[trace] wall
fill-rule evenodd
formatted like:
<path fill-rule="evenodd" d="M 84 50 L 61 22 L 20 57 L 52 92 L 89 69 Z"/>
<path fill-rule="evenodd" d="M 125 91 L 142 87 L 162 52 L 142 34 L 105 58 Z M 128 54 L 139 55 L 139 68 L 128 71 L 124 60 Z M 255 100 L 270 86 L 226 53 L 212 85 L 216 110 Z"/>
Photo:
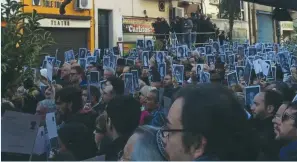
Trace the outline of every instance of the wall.
<path fill-rule="evenodd" d="M 245 21 L 235 20 L 233 27 L 233 39 L 236 40 L 244 41 L 247 39 L 249 39 L 249 34 L 248 17 L 248 7 L 246 2 L 243 2 L 245 14 L 243 20 Z M 218 5 L 214 5 L 209 2 L 209 0 L 205 0 L 203 5 L 205 14 L 208 16 L 208 15 L 212 15 L 212 17 L 211 21 L 217 25 L 217 26 L 221 31 L 224 30 L 226 34 L 229 32 L 229 20 L 227 19 L 220 19 L 216 16 L 219 12 L 219 7 Z M 242 35 L 240 37 L 236 36 L 238 35 Z M 234 34 L 234 32 L 236 33 L 238 34 Z"/>
<path fill-rule="evenodd" d="M 110 29 L 111 33 L 110 34 L 110 43 L 108 43 L 112 46 L 115 46 L 117 42 L 119 37 L 123 37 L 122 26 L 122 16 L 127 16 L 144 17 L 143 11 L 146 10 L 147 12 L 147 16 L 151 18 L 163 17 L 168 20 L 169 14 L 169 5 L 166 1 L 165 12 L 160 12 L 158 6 L 158 1 L 156 0 L 108 0 L 108 2 L 105 1 L 107 0 L 95 0 L 95 8 L 94 6 L 95 12 L 95 41 L 96 39 L 95 47 L 98 48 L 98 9 L 102 9 L 109 10 L 111 11 L 110 20 Z"/>
<path fill-rule="evenodd" d="M 64 0 L 36 0 L 41 2 L 39 6 L 32 5 L 34 0 L 21 0 L 21 2 L 22 2 L 28 6 L 25 6 L 23 12 L 28 13 L 32 13 L 33 9 L 34 9 L 38 12 L 37 13 L 42 15 L 42 14 L 46 15 L 45 18 L 49 15 L 55 15 L 60 18 L 56 20 L 59 21 L 59 19 L 67 20 L 71 16 L 72 16 L 76 17 L 71 19 L 77 19 L 77 17 L 89 17 L 87 18 L 91 20 L 82 20 L 74 21 L 76 20 L 71 20 L 74 27 L 79 25 L 80 24 L 84 21 L 84 23 L 87 23 L 90 29 L 89 32 L 88 43 L 88 47 L 92 52 L 94 49 L 94 44 L 95 46 L 94 37 L 94 33 L 95 31 L 94 26 L 93 13 L 93 9 L 87 10 L 75 10 L 74 6 L 75 0 L 72 0 L 72 2 L 66 6 L 65 11 L 66 9 L 66 14 L 64 15 L 60 15 L 59 10 L 59 8 L 61 4 Z M 93 2 L 94 4 L 93 0 L 88 1 L 93 5 L 94 7 Z M 73 23 L 77 23 L 78 24 L 73 24 Z"/>
<path fill-rule="evenodd" d="M 41 2 L 41 6 L 33 6 L 31 2 L 35 0 L 22 0 L 24 4 L 29 5 L 24 8 L 24 12 L 27 13 L 31 13 L 33 10 L 34 9 L 40 14 L 52 14 L 59 15 L 59 8 L 60 4 L 65 0 L 40 0 Z M 92 14 L 91 10 L 87 10 L 79 11 L 74 10 L 74 0 L 71 3 L 66 6 L 65 11 L 66 9 L 66 13 L 65 15 L 85 16 L 91 16 Z M 52 5 L 50 6 L 46 5 L 45 1 L 49 2 L 48 1 L 52 3 Z"/>

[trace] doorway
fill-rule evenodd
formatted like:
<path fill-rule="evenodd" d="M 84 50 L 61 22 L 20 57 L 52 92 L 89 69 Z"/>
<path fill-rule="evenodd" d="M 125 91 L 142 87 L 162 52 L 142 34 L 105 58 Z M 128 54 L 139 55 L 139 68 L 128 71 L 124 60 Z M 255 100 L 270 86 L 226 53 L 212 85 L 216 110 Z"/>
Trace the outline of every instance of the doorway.
<path fill-rule="evenodd" d="M 98 40 L 99 44 L 98 46 L 102 51 L 100 52 L 103 52 L 104 49 L 109 48 L 109 40 L 110 36 L 109 31 L 109 25 L 110 25 L 109 21 L 110 11 L 108 10 L 103 10 L 99 9 L 98 12 Z"/>

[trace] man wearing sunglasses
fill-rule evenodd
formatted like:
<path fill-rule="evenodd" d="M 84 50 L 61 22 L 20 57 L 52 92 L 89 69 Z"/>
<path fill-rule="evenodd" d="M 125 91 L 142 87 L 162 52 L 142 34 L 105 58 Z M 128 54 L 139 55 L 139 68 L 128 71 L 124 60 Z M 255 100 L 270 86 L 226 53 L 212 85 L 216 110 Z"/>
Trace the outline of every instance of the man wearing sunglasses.
<path fill-rule="evenodd" d="M 261 92 L 256 95 L 253 100 L 253 103 L 251 107 L 253 118 L 251 121 L 255 131 L 257 132 L 257 142 L 259 145 L 259 152 L 257 160 L 278 160 L 278 156 L 277 155 L 281 147 L 278 142 L 273 139 L 275 139 L 275 135 L 272 120 L 278 109 L 282 104 L 283 100 L 283 96 L 278 92 L 273 90 L 266 90 L 268 91 Z"/>
<path fill-rule="evenodd" d="M 287 143 L 287 145 L 281 148 L 279 155 L 279 159 L 283 161 L 296 161 L 297 159 L 297 110 L 297 103 L 296 101 L 287 105 L 286 104 L 285 110 L 283 107 L 283 114 L 280 116 L 276 116 L 275 118 L 279 117 L 278 118 L 279 123 L 276 130 L 276 135 L 277 133 L 276 139 L 284 141 L 288 142 Z"/>
<path fill-rule="evenodd" d="M 223 161 L 236 160 L 255 160 L 255 150 L 252 130 L 248 123 L 246 114 L 240 103 L 233 94 L 233 92 L 222 86 L 217 84 L 199 84 L 182 88 L 177 94 L 177 98 L 170 109 L 165 124 L 158 133 L 158 138 L 161 138 L 161 143 L 170 161 L 208 161 L 219 160 Z"/>

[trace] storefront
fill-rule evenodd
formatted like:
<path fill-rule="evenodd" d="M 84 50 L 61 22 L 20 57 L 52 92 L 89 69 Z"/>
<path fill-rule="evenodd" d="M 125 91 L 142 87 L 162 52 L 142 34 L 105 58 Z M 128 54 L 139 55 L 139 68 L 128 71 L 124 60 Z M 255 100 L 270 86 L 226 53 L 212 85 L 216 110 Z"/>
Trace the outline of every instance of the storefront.
<path fill-rule="evenodd" d="M 274 26 L 274 22 L 272 18 L 272 14 L 271 12 L 261 11 L 257 11 L 256 15 L 257 19 L 257 42 L 274 42 L 274 37 L 275 33 Z"/>
<path fill-rule="evenodd" d="M 118 42 L 135 42 L 140 35 L 144 33 L 150 34 L 152 29 L 151 24 L 158 17 L 164 17 L 168 22 L 169 16 L 169 1 L 165 0 L 108 0 L 108 2 L 105 0 L 94 0 L 95 9 L 95 13 L 94 13 L 96 21 L 95 38 L 96 42 L 95 43 L 96 47 L 101 48 L 99 49 L 110 48 L 116 46 Z M 150 29 L 142 31 L 145 25 L 145 29 Z M 125 28 L 129 26 L 131 30 Z"/>
<path fill-rule="evenodd" d="M 241 43 L 243 43 L 247 41 L 245 40 L 249 40 L 248 23 L 249 22 L 245 21 L 235 20 L 234 22 L 232 35 L 233 41 L 237 41 Z M 216 24 L 220 31 L 225 31 L 225 33 L 226 35 L 229 31 L 229 24 L 228 20 L 224 19 L 211 19 L 212 22 Z"/>
<path fill-rule="evenodd" d="M 152 38 L 154 31 L 154 29 L 152 25 L 156 20 L 155 18 L 150 18 L 132 17 L 123 17 L 123 41 L 125 42 L 129 42 L 136 41 L 136 39 L 144 39 L 144 37 L 147 38 Z"/>
<path fill-rule="evenodd" d="M 282 41 L 287 41 L 291 39 L 294 33 L 294 29 L 293 22 L 291 21 L 282 21 L 284 22 L 280 22 L 280 29 Z"/>
<path fill-rule="evenodd" d="M 151 18 L 133 17 L 123 17 L 122 25 L 123 37 L 123 41 L 124 53 L 127 53 L 127 50 L 136 47 L 136 40 L 139 39 L 152 39 L 154 35 L 154 29 L 152 25 L 156 20 L 155 18 Z"/>
<path fill-rule="evenodd" d="M 43 50 L 42 52 L 47 54 L 54 55 L 58 48 L 58 59 L 64 60 L 64 53 L 65 51 L 73 49 L 76 54 L 79 48 L 87 48 L 93 51 L 94 49 L 94 32 L 93 10 L 91 6 L 93 6 L 93 0 L 86 0 L 89 4 L 89 6 L 85 8 L 75 7 L 76 0 L 74 0 L 66 6 L 66 15 L 60 15 L 59 10 L 60 6 L 64 0 L 23 0 L 23 4 L 29 5 L 24 8 L 24 13 L 31 13 L 35 9 L 39 15 L 43 16 L 45 18 L 39 21 L 41 27 L 45 29 L 50 32 L 56 43 L 56 44 Z"/>

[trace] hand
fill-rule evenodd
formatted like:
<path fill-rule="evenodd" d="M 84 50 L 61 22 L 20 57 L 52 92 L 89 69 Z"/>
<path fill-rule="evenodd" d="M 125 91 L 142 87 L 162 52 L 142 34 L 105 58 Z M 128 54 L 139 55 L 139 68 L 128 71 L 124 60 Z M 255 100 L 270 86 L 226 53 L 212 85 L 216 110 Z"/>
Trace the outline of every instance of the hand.
<path fill-rule="evenodd" d="M 86 103 L 84 106 L 83 110 L 85 111 L 83 112 L 88 112 L 92 111 L 91 103 Z"/>
<path fill-rule="evenodd" d="M 49 89 L 51 92 L 51 99 L 53 99 L 54 101 L 55 97 L 55 88 L 52 84 L 49 88 Z"/>
<path fill-rule="evenodd" d="M 215 66 L 212 62 L 210 66 L 210 71 L 211 71 L 215 70 Z"/>
<path fill-rule="evenodd" d="M 175 78 L 174 76 L 172 79 L 172 81 L 174 88 L 178 87 L 178 83 L 176 79 Z"/>

